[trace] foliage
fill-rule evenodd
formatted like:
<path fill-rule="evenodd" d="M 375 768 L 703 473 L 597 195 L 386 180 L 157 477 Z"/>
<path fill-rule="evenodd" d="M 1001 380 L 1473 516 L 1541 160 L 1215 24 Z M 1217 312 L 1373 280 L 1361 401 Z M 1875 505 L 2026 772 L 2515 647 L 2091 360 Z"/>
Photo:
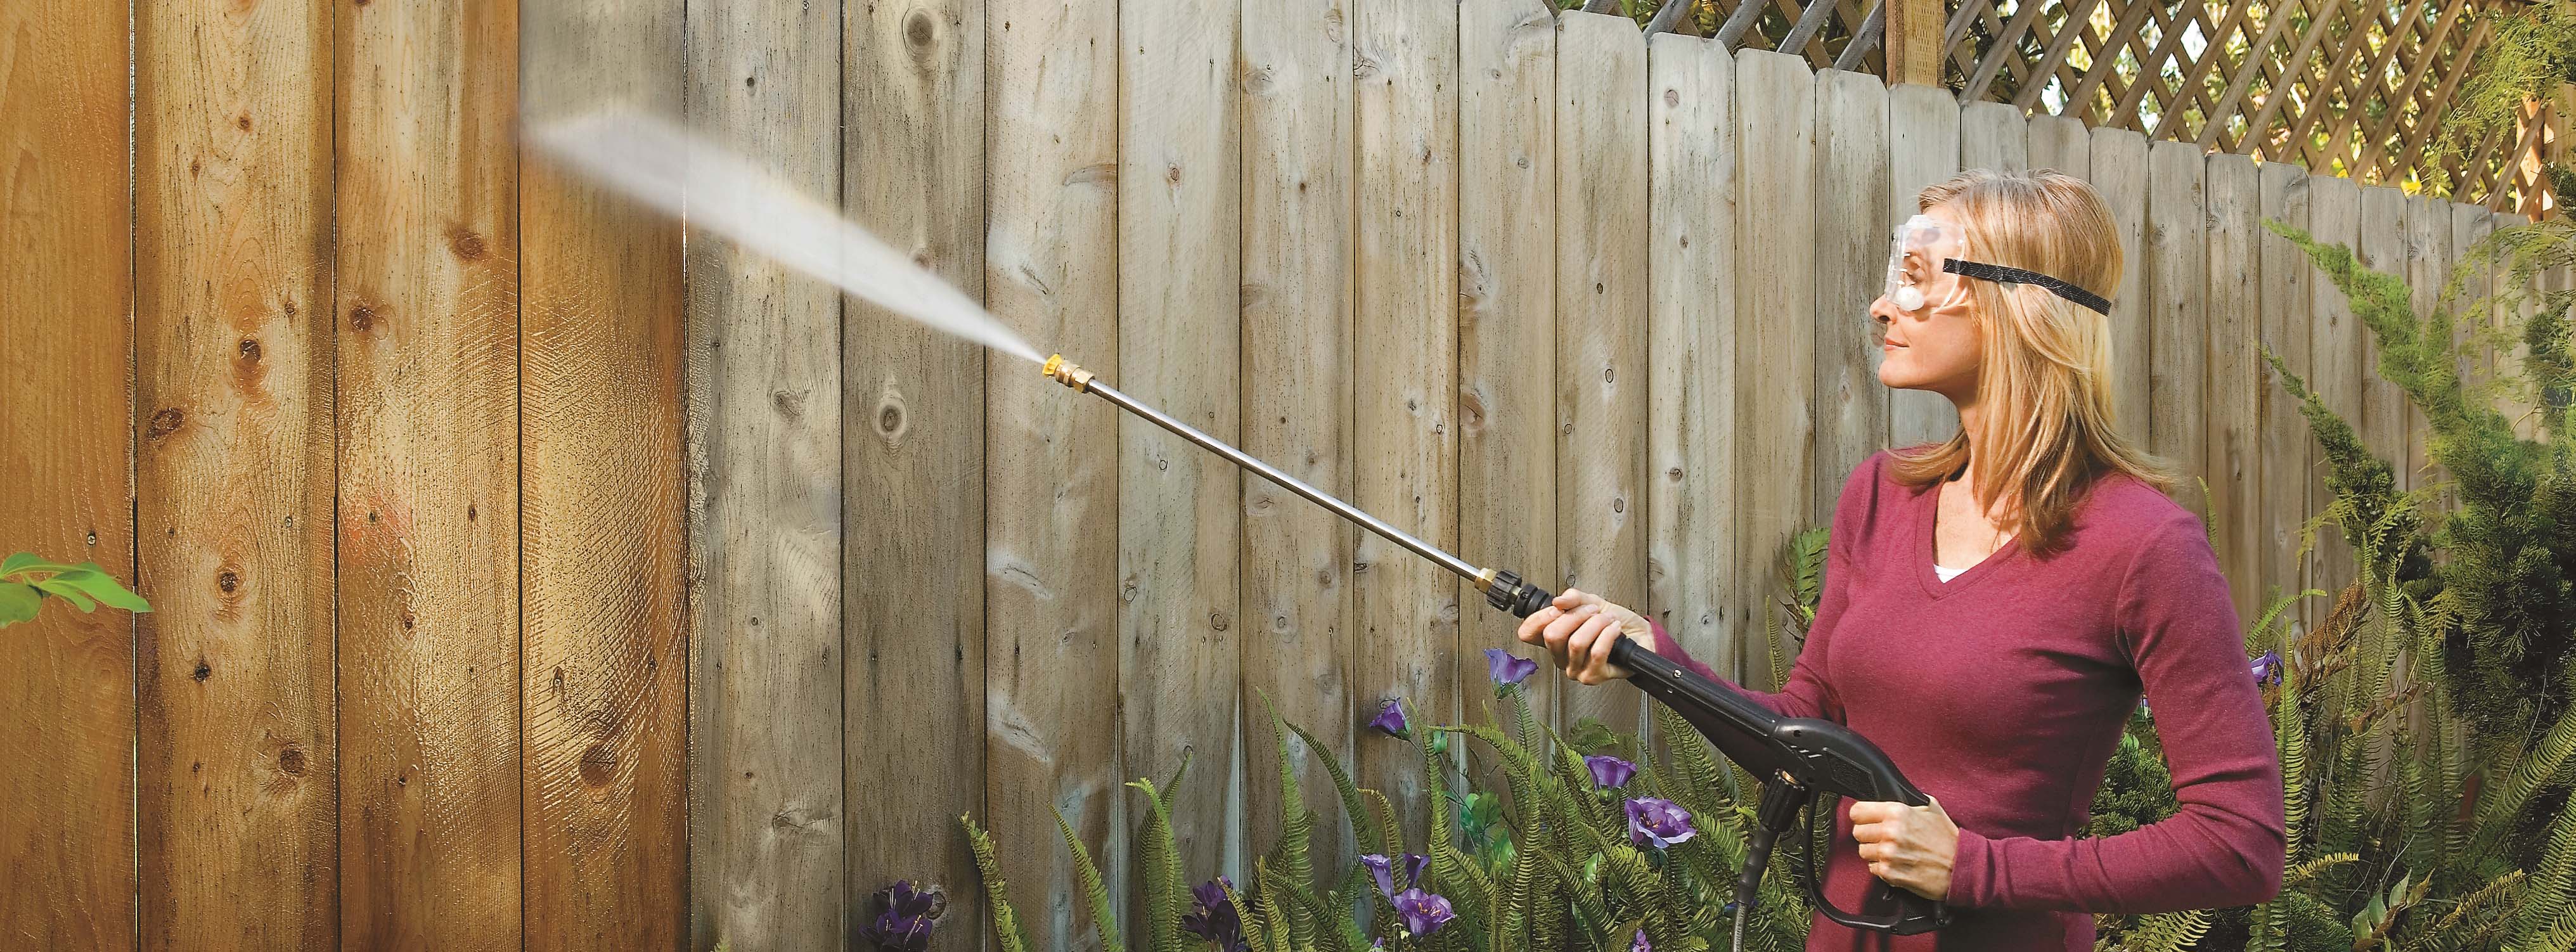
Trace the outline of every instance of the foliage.
<path fill-rule="evenodd" d="M 2562 83 L 2576 82 L 2576 0 L 2539 0 L 2514 7 L 2501 6 L 2477 13 L 2494 24 L 2488 41 L 2476 54 L 2426 157 L 2425 175 L 2441 177 L 2444 162 L 2468 158 L 2484 141 L 2515 132 L 2520 107 L 2529 99 L 2546 98 Z M 2467 32 L 2472 25 L 2464 22 L 2455 29 Z"/>
<path fill-rule="evenodd" d="M 95 562 L 72 565 L 47 562 L 30 552 L 17 552 L 0 561 L 0 627 L 37 618 L 44 599 L 52 596 L 87 614 L 101 604 L 131 612 L 149 612 L 148 603 L 120 583 Z"/>

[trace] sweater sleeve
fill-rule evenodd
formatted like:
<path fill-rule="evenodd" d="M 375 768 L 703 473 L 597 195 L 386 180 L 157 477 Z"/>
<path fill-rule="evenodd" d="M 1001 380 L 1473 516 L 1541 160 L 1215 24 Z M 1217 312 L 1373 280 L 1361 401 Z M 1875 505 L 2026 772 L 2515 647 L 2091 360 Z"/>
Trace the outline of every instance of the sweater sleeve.
<path fill-rule="evenodd" d="M 2244 651 L 2230 592 L 2197 517 L 2183 510 L 2151 532 L 2125 572 L 2114 601 L 2122 641 L 2153 710 L 2179 807 L 2172 816 L 2119 835 L 2097 838 L 1986 837 L 1961 828 L 1946 900 L 1960 906 L 2140 914 L 2256 904 L 2279 894 L 2286 860 L 2284 785 L 2271 725 Z"/>

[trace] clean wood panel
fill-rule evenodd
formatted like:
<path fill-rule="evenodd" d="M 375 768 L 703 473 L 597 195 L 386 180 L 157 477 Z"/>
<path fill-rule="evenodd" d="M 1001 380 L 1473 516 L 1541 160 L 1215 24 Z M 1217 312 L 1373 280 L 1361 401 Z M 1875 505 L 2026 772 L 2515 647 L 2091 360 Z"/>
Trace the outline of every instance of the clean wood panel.
<path fill-rule="evenodd" d="M 1632 20 L 1607 15 L 1570 12 L 1559 16 L 1556 100 L 1557 328 L 1554 370 L 1559 428 L 1557 513 L 1563 583 L 1631 607 L 1647 605 L 1643 478 L 1648 379 L 1646 341 L 1649 264 L 1637 251 L 1648 246 L 1648 151 L 1645 41 Z M 1623 733 L 1640 729 L 1641 697 L 1623 684 L 1567 688 L 1561 715 L 1568 726 L 1590 716 Z M 1812 93 L 1800 62 L 1798 83 L 1799 113 L 1812 117 Z M 1782 486 L 1792 500 L 1803 497 L 1803 481 Z M 1799 150 L 1800 165 L 1812 163 L 1811 153 Z"/>
<path fill-rule="evenodd" d="M 1954 97 L 1938 86 L 1902 83 L 1889 91 L 1889 210 L 1880 228 L 1881 242 L 1891 240 L 1895 227 L 1920 211 L 1918 196 L 1923 188 L 1947 180 L 1960 171 L 1961 110 Z M 1929 391 L 1908 389 L 1891 391 L 1889 446 L 1904 447 L 1945 440 L 1960 430 L 1955 406 L 1947 398 Z M 1766 234 L 1767 223 L 1747 217 L 1748 234 Z M 1770 280 L 1767 276 L 1747 271 L 1754 280 Z M 1766 572 L 1765 566 L 1756 564 L 1745 567 Z M 1750 201 L 1762 190 L 1756 189 L 1745 197 Z M 1759 615 L 1753 618 L 1758 632 Z"/>
<path fill-rule="evenodd" d="M 2311 261 L 2308 265 L 2312 373 L 2308 381 L 2325 405 L 2365 434 L 2361 403 L 2366 382 L 2376 375 L 2362 361 L 2362 345 L 2371 333 L 2357 321 L 2341 291 Z M 2320 243 L 2357 246 L 2361 210 L 2359 189 L 2347 178 L 2314 174 L 2309 180 L 2311 236 Z M 2354 553 L 2337 526 L 2320 527 L 2313 576 L 2321 587 L 2336 592 L 2356 578 Z M 2315 497 L 2311 515 L 2331 504 L 2331 494 Z M 2329 601 L 2319 607 L 2317 619 L 2333 607 Z M 2326 465 L 2320 452 L 2316 459 L 2320 467 Z M 2385 459 L 2385 447 L 2373 447 Z"/>
<path fill-rule="evenodd" d="M 2186 477 L 2209 474 L 2205 439 L 2207 420 L 2205 392 L 2208 324 L 2204 303 L 2205 248 L 2204 155 L 2195 145 L 2160 141 L 2149 148 L 2147 267 L 2151 285 L 2149 378 L 2153 396 L 2147 430 L 2150 450 L 2176 463 Z M 2176 499 L 2195 512 L 2207 515 L 2209 505 L 2195 484 L 2176 487 Z"/>
<path fill-rule="evenodd" d="M 145 948 L 311 948 L 337 942 L 338 777 L 334 679 L 332 500 L 334 494 L 330 11 L 322 2 L 265 5 L 238 17 L 195 5 L 148 4 L 138 8 L 136 77 L 135 294 L 137 313 L 153 316 L 135 329 L 136 402 L 151 421 L 136 448 L 137 576 L 156 611 L 136 616 L 141 938 Z"/>
<path fill-rule="evenodd" d="M 161 407 L 137 414 L 127 372 L 132 352 L 132 206 L 127 158 L 128 8 L 82 0 L 39 0 L 0 5 L 0 112 L 0 233 L 0 325 L 10 329 L 10 359 L 0 371 L 0 404 L 22 412 L 0 413 L 0 472 L 15 499 L 46 503 L 0 507 L 0 540 L 57 561 L 95 561 L 130 585 L 135 561 L 130 443 L 115 438 L 115 421 L 132 421 L 135 443 L 148 438 Z M 0 723 L 45 728 L 9 730 L 0 753 L 0 867 L 9 870 L 0 916 L 12 938 L 44 948 L 132 949 L 136 943 L 134 788 L 135 705 L 133 619 L 109 608 L 85 614 L 47 603 L 36 621 L 11 627 L 0 641 Z"/>
<path fill-rule="evenodd" d="M 843 655 L 841 460 L 842 456 L 841 299 L 836 290 L 710 234 L 691 234 L 685 267 L 688 392 L 690 711 L 690 946 L 814 950 L 838 948 L 845 909 L 841 718 Z M 839 13 L 783 0 L 690 6 L 685 68 L 687 119 L 691 125 L 807 195 L 831 197 L 841 180 L 841 45 Z M 872 633 L 901 629 L 917 600 L 862 627 Z M 939 710 L 915 709 L 905 719 L 936 726 Z"/>
<path fill-rule="evenodd" d="M 2440 307 L 2443 284 L 2447 280 L 2453 258 L 2450 239 L 2449 202 L 2437 196 L 2419 195 L 2410 197 L 2406 214 L 2408 251 L 2407 273 L 2411 292 L 2410 302 L 2418 319 L 2427 319 Z M 2429 479 L 2428 425 L 2421 410 L 2408 402 L 2405 415 L 2407 431 L 2398 486 L 2411 489 Z M 2394 460 L 2397 449 L 2388 446 L 2378 451 Z"/>
<path fill-rule="evenodd" d="M 338 558 L 340 743 L 340 942 L 351 948 L 498 950 L 522 945 L 520 353 L 518 159 L 511 130 L 518 93 L 516 8 L 486 0 L 444 9 L 388 3 L 333 11 L 336 169 L 337 267 Z M 638 273 L 638 283 L 668 282 L 672 276 Z"/>
<path fill-rule="evenodd" d="M 1354 339 L 1369 343 L 1353 350 L 1354 504 L 1438 547 L 1456 545 L 1456 441 L 1457 129 L 1457 14 L 1455 5 L 1361 0 L 1354 4 L 1352 35 L 1356 201 L 1353 214 L 1357 245 Z M 1353 581 L 1358 685 L 1353 695 L 1366 710 L 1400 696 L 1434 722 L 1457 722 L 1459 679 L 1483 666 L 1461 667 L 1461 603 L 1455 577 L 1372 533 L 1357 536 Z M 1401 744 L 1360 744 L 1359 782 L 1387 792 L 1407 830 L 1407 842 L 1421 842 L 1423 818 L 1448 807 L 1426 802 L 1421 757 Z M 1462 641 L 1477 648 L 1508 643 L 1512 629 L 1481 613 Z"/>
<path fill-rule="evenodd" d="M 2147 211 L 2149 173 L 2147 140 L 2138 132 L 2114 128 L 2096 128 L 2091 132 L 2090 181 L 2108 205 L 2119 233 L 2123 265 L 2121 279 L 2108 320 L 2114 367 L 2111 383 L 2116 428 L 2138 445 L 2146 445 L 2149 422 L 2152 301 L 2150 264 L 2146 257 Z"/>
<path fill-rule="evenodd" d="M 1096 398 L 1070 392 L 1017 359 L 994 354 L 988 363 L 986 498 L 986 821 L 1013 892 L 1023 898 L 1021 918 L 1037 948 L 1073 948 L 1087 934 L 1077 878 L 1050 809 L 1060 810 L 1095 857 L 1124 857 L 1122 779 L 1111 725 L 1118 723 L 1118 469 L 1115 453 L 1120 413 Z M 989 308 L 1043 351 L 1058 351 L 1109 381 L 1119 382 L 1116 281 L 1118 146 L 1116 12 L 1113 0 L 994 0 L 986 4 L 986 155 L 1010 158 L 987 163 L 986 298 Z"/>
<path fill-rule="evenodd" d="M 1892 228 L 1880 220 L 1890 205 L 1889 115 L 1886 88 L 1875 78 L 1862 73 L 1829 70 L 1817 73 L 1815 95 L 1814 327 L 1817 407 L 1816 455 L 1809 510 L 1823 519 L 1831 514 L 1850 475 L 1875 452 L 1888 446 L 1890 389 L 1878 381 L 1877 367 L 1883 359 L 1878 322 L 1868 311 L 1883 290 Z"/>
<path fill-rule="evenodd" d="M 2210 493 L 2208 517 L 2217 529 L 2216 554 L 2230 586 L 2239 619 L 2249 621 L 2259 616 L 2263 577 L 2260 553 L 2264 550 L 2258 496 L 2267 478 L 2259 452 L 2257 388 L 2267 373 L 2255 344 L 2261 331 L 2259 245 L 2260 180 L 2256 166 L 2249 157 L 2220 154 L 2207 159 L 2206 291 L 2207 295 L 2205 476 Z"/>
<path fill-rule="evenodd" d="M 1210 371 L 1239 362 L 1239 241 L 1239 172 L 1234 81 L 1238 8 L 1189 0 L 1125 0 L 1119 8 L 1119 83 L 1127 90 L 1152 92 L 1121 97 L 1118 196 L 1118 386 L 1229 445 L 1239 440 L 1243 382 L 1238 374 Z M 1240 833 L 1228 824 L 1239 686 L 1238 632 L 1243 478 L 1239 467 L 1143 419 L 1121 418 L 1119 428 L 1120 649 L 1123 743 L 1121 777 L 1169 778 L 1186 761 L 1193 769 L 1174 795 L 1170 817 L 1184 870 L 1210 870 L 1240 847 Z M 1137 945 L 1150 943 L 1142 913 L 1124 918 Z M 1129 908 L 1143 909 L 1142 877 L 1130 872 Z M 1153 812 L 1131 810 L 1129 835 L 1142 836 Z"/>
<path fill-rule="evenodd" d="M 1963 168 L 1982 168 L 1998 170 L 2017 170 L 2029 168 L 2029 126 L 2020 109 L 2006 103 L 1981 101 L 1966 104 L 1961 110 L 1961 163 Z"/>
<path fill-rule="evenodd" d="M 1735 144 L 1732 58 L 1713 41 L 1662 33 L 1650 41 L 1650 281 L 1647 354 L 1651 362 L 1647 432 L 1648 608 L 1688 653 L 1718 669 L 1733 670 L 1742 633 L 1731 626 L 1738 621 L 1729 499 L 1741 490 L 1735 481 L 1737 286 L 1739 165 Z M 1886 391 L 1873 377 L 1863 382 L 1882 400 Z M 1864 217 L 1874 233 L 1880 212 L 1875 207 Z"/>
<path fill-rule="evenodd" d="M 2028 162 L 2031 169 L 2051 169 L 2080 178 L 2090 179 L 2092 135 L 2082 121 L 2072 116 L 2040 115 L 2028 120 Z"/>
<path fill-rule="evenodd" d="M 1254 0 L 1242 6 L 1241 119 L 1241 364 L 1247 394 L 1242 423 L 1245 450 L 1340 498 L 1349 498 L 1352 462 L 1349 454 L 1352 288 L 1350 62 L 1346 6 L 1340 1 Z M 1316 870 L 1348 867 L 1350 833 L 1318 753 L 1351 763 L 1356 722 L 1352 705 L 1350 562 L 1356 529 L 1339 517 L 1267 481 L 1243 476 L 1245 635 L 1241 642 L 1243 793 L 1248 838 L 1257 845 L 1275 841 L 1285 811 L 1280 799 L 1278 745 L 1271 740 L 1268 705 L 1333 749 L 1298 756 L 1292 766 L 1318 826 L 1310 858 Z"/>
<path fill-rule="evenodd" d="M 944 933 L 940 943 L 969 951 L 991 944 L 980 881 L 956 817 L 970 810 L 986 821 L 986 574 L 987 357 L 982 347 L 925 329 L 853 298 L 841 299 L 841 645 L 847 653 L 840 701 L 845 844 L 844 923 L 874 914 L 872 893 L 898 878 L 925 878 L 945 886 L 951 923 L 978 924 Z M 977 299 L 985 287 L 986 10 L 979 0 L 844 6 L 841 33 L 841 197 L 850 217 Z M 993 358 L 998 373 L 1053 388 L 1017 359 Z M 1066 393 L 1028 393 L 1069 409 Z M 875 742 L 899 726 L 906 743 Z M 1025 820 L 1044 829 L 1044 813 Z"/>
<path fill-rule="evenodd" d="M 2314 558 L 2297 558 L 2305 520 L 2330 502 L 2321 469 L 2313 464 L 2315 438 L 2285 384 L 2264 361 L 2254 378 L 2257 443 L 2261 477 L 2256 495 L 2259 559 L 2251 566 L 2266 589 L 2263 599 L 2300 592 L 2313 584 L 2335 584 L 2309 573 Z M 2314 269 L 2306 255 L 2288 240 L 2265 229 L 2257 232 L 2254 262 L 2260 273 L 2259 326 L 2262 344 L 2311 387 L 2315 384 L 2309 321 L 2310 282 Z M 2303 229 L 2309 226 L 2309 176 L 2305 169 L 2285 162 L 2260 165 L 2260 217 Z M 2288 615 L 2311 627 L 2332 604 L 2312 597 L 2297 603 Z M 2320 530 L 2320 546 L 2334 530 Z"/>
<path fill-rule="evenodd" d="M 1815 291 L 1816 204 L 1814 80 L 1803 58 L 1758 51 L 1737 53 L 1735 129 L 1746 191 L 1739 206 L 1738 234 L 1762 238 L 1746 243 L 1737 258 L 1738 345 L 1735 351 L 1737 461 L 1732 515 L 1736 589 L 1727 602 L 1745 654 L 1726 675 L 1757 688 L 1772 689 L 1764 652 L 1764 607 L 1778 600 L 1775 568 L 1779 551 L 1795 531 L 1822 524 L 1831 512 L 1812 510 L 1815 457 Z M 1899 177 L 1891 187 L 1902 191 L 1907 181 Z"/>
<path fill-rule="evenodd" d="M 522 718 L 526 933 L 562 948 L 665 948 L 679 944 L 687 929 L 684 575 L 687 503 L 683 459 L 681 245 L 679 225 L 531 157 L 521 174 L 521 464 Z M 537 49 L 582 49 L 581 58 L 530 57 L 524 77 L 527 112 L 540 119 L 608 100 L 675 112 L 682 95 L 682 4 L 584 1 L 531 6 L 526 28 Z"/>

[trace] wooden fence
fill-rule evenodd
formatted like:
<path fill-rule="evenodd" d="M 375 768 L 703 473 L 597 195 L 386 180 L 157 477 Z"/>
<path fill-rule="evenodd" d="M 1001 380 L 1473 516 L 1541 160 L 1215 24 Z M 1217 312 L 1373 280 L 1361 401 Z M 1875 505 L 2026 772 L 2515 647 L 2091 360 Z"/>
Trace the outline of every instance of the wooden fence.
<path fill-rule="evenodd" d="M 2305 429 L 2256 359 L 2265 340 L 2381 448 L 2407 444 L 2407 405 L 2367 369 L 2374 350 L 2333 288 L 2257 219 L 2283 217 L 2422 287 L 2505 217 L 2421 196 L 1905 85 L 1525 1 L 922 0 L 911 4 L 504 2 L 117 6 L 40 0 L 0 8 L 0 262 L 0 448 L 0 546 L 113 566 L 156 605 L 140 618 L 62 612 L 0 633 L 0 926 L 40 948 L 844 948 L 882 883 L 922 877 L 950 891 L 939 948 L 982 946 L 984 908 L 955 818 L 986 822 L 1039 948 L 1081 946 L 1080 898 L 1052 808 L 1123 883 L 1142 809 L 1120 782 L 1191 767 L 1175 813 L 1191 878 L 1242 871 L 1279 816 L 1267 704 L 1306 727 L 1419 825 L 1427 807 L 1410 750 L 1358 729 L 1382 699 L 1405 697 L 1439 720 L 1477 716 L 1488 693 L 1480 654 L 1513 628 L 1452 578 L 1019 363 L 919 329 L 608 198 L 513 146 L 516 120 L 614 96 L 686 115 L 910 249 L 1027 334 L 1142 398 L 1471 559 L 1613 594 L 1655 612 L 1700 656 L 1757 684 L 1772 554 L 1874 449 L 1946 435 L 1946 402 L 1877 385 L 1865 309 L 1914 191 L 1963 167 L 2053 167 L 2090 178 L 2117 210 L 2129 272 L 2116 294 L 2122 424 L 2202 476 L 2240 614 L 2268 587 L 2341 583 L 2349 556 L 2292 565 L 2299 521 L 2324 501 Z M 1637 694 L 1536 678 L 1554 721 L 1637 722 Z M 1311 757 L 1293 768 L 1330 823 L 1339 811 Z"/>

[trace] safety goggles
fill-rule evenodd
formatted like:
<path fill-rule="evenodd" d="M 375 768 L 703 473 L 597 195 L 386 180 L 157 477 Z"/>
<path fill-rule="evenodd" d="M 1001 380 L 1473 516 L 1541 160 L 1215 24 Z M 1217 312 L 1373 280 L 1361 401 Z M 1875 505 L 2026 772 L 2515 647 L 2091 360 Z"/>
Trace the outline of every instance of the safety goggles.
<path fill-rule="evenodd" d="M 1964 250 L 1965 233 L 1926 214 L 1914 215 L 1896 228 L 1883 292 L 1898 308 L 1910 312 L 1956 306 L 1967 301 L 1966 278 L 2035 285 L 2107 316 L 2111 305 L 2107 299 L 2065 281 L 2028 270 L 1961 259 L 1957 255 Z"/>

